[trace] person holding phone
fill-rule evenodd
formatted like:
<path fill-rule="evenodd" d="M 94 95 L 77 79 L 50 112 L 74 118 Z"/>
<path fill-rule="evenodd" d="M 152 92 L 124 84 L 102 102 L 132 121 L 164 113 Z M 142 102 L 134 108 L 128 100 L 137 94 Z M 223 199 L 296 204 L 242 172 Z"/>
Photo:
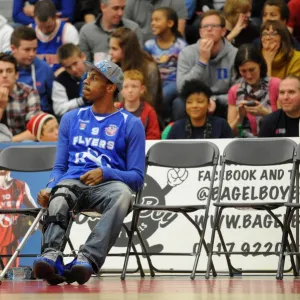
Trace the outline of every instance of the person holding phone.
<path fill-rule="evenodd" d="M 235 58 L 234 67 L 237 75 L 239 79 L 239 83 L 231 87 L 228 94 L 228 112 L 227 119 L 230 126 L 236 136 L 243 130 L 243 137 L 252 137 L 258 135 L 260 123 L 264 116 L 268 115 L 273 111 L 277 110 L 277 101 L 280 79 L 267 76 L 267 65 L 260 51 L 252 44 L 245 44 L 240 47 Z"/>

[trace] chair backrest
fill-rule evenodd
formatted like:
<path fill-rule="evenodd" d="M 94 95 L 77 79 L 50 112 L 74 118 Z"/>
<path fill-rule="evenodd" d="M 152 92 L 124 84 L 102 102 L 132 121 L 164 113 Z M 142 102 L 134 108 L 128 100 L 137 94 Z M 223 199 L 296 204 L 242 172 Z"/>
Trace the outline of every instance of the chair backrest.
<path fill-rule="evenodd" d="M 218 163 L 219 154 L 219 150 L 217 146 L 211 142 L 194 140 L 190 141 L 179 141 L 174 140 L 170 141 L 162 141 L 154 144 L 148 151 L 146 157 L 146 164 L 150 166 L 150 165 L 163 167 L 182 168 L 194 168 L 206 166 L 210 166 L 214 165 Z"/>
<path fill-rule="evenodd" d="M 52 170 L 55 161 L 56 153 L 56 145 L 43 145 L 38 143 L 31 145 L 25 145 L 11 146 L 4 149 L 0 152 L 0 169 L 23 172 L 36 172 L 43 171 Z"/>
<path fill-rule="evenodd" d="M 225 148 L 223 153 L 222 162 L 228 164 L 248 165 L 257 166 L 277 165 L 289 163 L 292 163 L 296 152 L 297 144 L 293 140 L 285 138 L 253 138 L 249 139 L 237 139 L 229 143 Z"/>

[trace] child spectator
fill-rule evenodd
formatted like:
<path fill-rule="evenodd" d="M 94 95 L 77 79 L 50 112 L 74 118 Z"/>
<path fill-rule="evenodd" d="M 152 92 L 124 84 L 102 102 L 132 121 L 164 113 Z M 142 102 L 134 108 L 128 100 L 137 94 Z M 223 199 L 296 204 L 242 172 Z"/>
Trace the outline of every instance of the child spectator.
<path fill-rule="evenodd" d="M 172 115 L 172 102 L 177 97 L 176 78 L 178 56 L 180 52 L 187 44 L 178 31 L 178 18 L 176 13 L 172 8 L 164 7 L 153 11 L 151 25 L 153 34 L 156 38 L 148 40 L 145 44 L 145 51 L 152 55 L 158 66 L 163 88 L 163 109 L 164 119 L 171 119 Z"/>
<path fill-rule="evenodd" d="M 227 31 L 225 35 L 228 41 L 229 41 L 237 48 L 246 43 L 250 43 L 259 37 L 259 29 L 250 22 L 251 11 L 252 7 L 252 0 L 227 0 L 224 7 L 224 13 L 226 21 L 226 29 Z"/>
<path fill-rule="evenodd" d="M 56 119 L 53 115 L 45 113 L 41 113 L 36 115 L 31 118 L 26 127 L 29 132 L 30 132 L 36 137 L 37 141 L 44 142 L 53 142 L 57 141 L 58 137 L 58 123 Z"/>
<path fill-rule="evenodd" d="M 286 26 L 279 21 L 275 21 L 269 20 L 262 24 L 261 33 L 262 53 L 267 64 L 268 70 L 268 75 L 282 79 L 288 75 L 293 74 L 299 76 L 300 74 L 300 52 L 294 50 L 291 41 L 288 29 L 287 30 Z"/>
<path fill-rule="evenodd" d="M 57 76 L 53 84 L 52 96 L 53 102 L 53 107 L 56 117 L 61 118 L 64 113 L 71 110 L 85 105 L 86 104 L 81 94 L 82 89 L 83 81 L 86 77 L 84 61 L 85 61 L 85 54 L 80 50 L 79 46 L 69 43 L 64 45 L 59 48 L 57 53 L 59 61 L 65 70 Z"/>
<path fill-rule="evenodd" d="M 146 138 L 147 140 L 151 140 L 160 139 L 160 132 L 159 125 L 156 113 L 152 106 L 146 102 L 141 99 L 143 96 L 146 90 L 144 83 L 144 76 L 140 71 L 136 70 L 129 70 L 124 72 L 124 80 L 123 85 L 122 94 L 124 101 L 119 106 L 124 108 L 131 113 L 140 118 L 145 128 Z"/>
<path fill-rule="evenodd" d="M 123 72 L 129 70 L 134 69 L 138 70 L 143 74 L 144 78 L 144 83 L 146 87 L 145 100 L 153 106 L 159 117 L 161 115 L 162 97 L 162 93 L 161 82 L 159 73 L 158 68 L 152 57 L 146 52 L 142 50 L 139 44 L 136 34 L 128 28 L 123 27 L 117 29 L 111 34 L 110 43 L 110 48 L 109 53 L 113 62 L 121 66 Z"/>
<path fill-rule="evenodd" d="M 209 116 L 210 97 L 212 96 L 212 91 L 204 82 L 193 78 L 192 80 L 186 81 L 183 86 L 181 92 L 181 98 L 184 99 L 187 118 L 181 120 L 175 121 L 168 134 L 167 139 L 198 139 L 221 138 L 232 138 L 233 136 L 231 128 L 223 118 L 213 116 Z"/>

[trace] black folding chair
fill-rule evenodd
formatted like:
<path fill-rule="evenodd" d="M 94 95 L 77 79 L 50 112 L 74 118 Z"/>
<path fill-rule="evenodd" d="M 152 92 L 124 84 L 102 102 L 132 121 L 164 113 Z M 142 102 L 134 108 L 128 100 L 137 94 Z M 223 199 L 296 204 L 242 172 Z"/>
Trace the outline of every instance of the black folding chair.
<path fill-rule="evenodd" d="M 286 210 L 284 222 L 284 227 L 282 236 L 281 247 L 279 257 L 278 268 L 276 276 L 276 279 L 282 280 L 283 278 L 285 259 L 286 256 L 297 256 L 297 268 L 299 271 L 299 254 L 300 256 L 299 247 L 299 223 L 297 223 L 296 232 L 296 243 L 297 247 L 293 249 L 288 249 L 289 247 L 288 236 L 291 231 L 291 224 L 293 217 L 296 211 L 296 220 L 299 220 L 299 211 L 300 207 L 299 198 L 299 174 L 300 152 L 300 145 L 298 145 L 294 159 L 293 170 L 292 168 L 291 178 L 289 198 L 287 203 L 285 203 Z M 296 198 L 294 202 L 293 198 L 293 194 L 295 190 Z"/>
<path fill-rule="evenodd" d="M 245 254 L 245 252 L 228 251 L 221 230 L 221 218 L 223 210 L 227 208 L 265 210 L 280 226 L 283 231 L 283 224 L 277 216 L 273 212 L 273 210 L 284 206 L 286 202 L 280 201 L 272 202 L 259 200 L 257 201 L 241 201 L 231 202 L 221 202 L 221 198 L 223 187 L 224 176 L 226 167 L 231 164 L 243 166 L 267 166 L 280 165 L 292 163 L 295 155 L 296 143 L 289 139 L 283 138 L 279 138 L 254 139 L 237 139 L 228 144 L 225 148 L 221 160 L 221 171 L 217 201 L 213 205 L 215 206 L 214 221 L 211 237 L 211 247 L 209 255 L 206 276 L 207 280 L 210 274 L 212 259 L 212 255 L 216 254 L 221 255 L 225 255 L 229 271 L 230 278 L 235 274 L 250 273 L 275 273 L 275 270 L 245 270 L 241 271 L 233 267 L 230 259 L 230 255 L 234 255 Z M 214 239 L 217 231 L 223 251 L 214 251 Z M 278 255 L 280 253 L 274 252 L 249 252 L 246 254 L 253 254 L 257 255 L 268 254 Z M 297 273 L 295 262 L 291 259 L 292 268 L 296 276 Z M 292 243 L 295 247 L 295 242 L 291 231 L 288 232 Z"/>
<path fill-rule="evenodd" d="M 94 210 L 90 209 L 79 210 L 78 207 L 78 202 L 70 212 L 70 217 L 63 241 L 60 247 L 60 251 L 62 252 L 64 257 L 75 257 L 77 256 L 77 252 L 74 247 L 70 238 L 70 236 L 71 230 L 76 218 L 76 216 L 80 215 L 80 214 L 89 218 L 96 218 L 100 219 L 102 215 Z M 133 246 L 133 253 L 129 253 L 132 255 L 135 255 L 137 262 L 138 266 L 136 270 L 133 270 L 129 273 L 135 273 L 139 271 L 141 277 L 145 277 L 145 274 L 141 264 L 139 256 L 136 249 L 134 245 Z M 125 256 L 125 253 L 108 253 L 107 256 L 116 256 L 121 257 Z M 71 252 L 70 254 L 66 254 L 65 251 L 65 247 L 68 242 Z M 127 226 L 123 222 L 122 226 L 128 236 L 129 234 L 129 230 Z M 101 274 L 108 273 L 114 274 L 115 273 L 119 273 L 119 271 L 105 271 L 101 270 Z M 55 188 L 59 188 L 59 184 L 58 186 Z"/>
<path fill-rule="evenodd" d="M 135 231 L 140 239 L 143 252 L 142 254 L 146 256 L 150 269 L 151 277 L 155 276 L 154 270 L 158 271 L 152 264 L 150 255 L 164 255 L 164 253 L 154 253 L 148 252 L 138 228 L 139 216 L 142 211 L 169 211 L 183 214 L 192 224 L 196 229 L 199 235 L 198 247 L 196 253 L 168 253 L 168 255 L 195 255 L 194 265 L 191 274 L 191 279 L 195 278 L 196 271 L 203 243 L 203 246 L 208 254 L 208 248 L 204 239 L 209 209 L 217 164 L 218 164 L 219 152 L 218 147 L 213 143 L 202 141 L 194 140 L 192 141 L 162 141 L 155 144 L 148 150 L 146 157 L 146 173 L 149 166 L 173 168 L 199 168 L 208 166 L 212 166 L 212 179 L 210 185 L 206 204 L 200 205 L 185 205 L 182 199 L 182 205 L 147 205 L 141 204 L 142 200 L 142 190 L 138 191 L 133 208 L 133 214 L 127 250 L 124 263 L 121 279 L 125 279 L 130 250 L 133 244 L 133 238 Z M 188 214 L 199 210 L 204 210 L 204 221 L 202 229 Z M 213 265 L 211 270 L 215 273 Z"/>
<path fill-rule="evenodd" d="M 11 146 L 2 150 L 0 153 L 0 169 L 5 170 L 21 172 L 37 172 L 48 171 L 52 169 L 55 161 L 56 151 L 56 145 L 34 144 L 30 145 L 25 145 Z M 1 257 L 11 257 L 10 259 L 0 274 L 0 284 L 7 271 L 17 257 L 29 257 L 34 255 L 21 255 L 20 252 L 37 225 L 42 219 L 46 209 L 38 208 L 26 208 L 22 209 L 0 209 L 0 214 L 16 214 L 30 216 L 35 218 L 22 240 L 15 251 L 12 255 L 0 255 L 0 260 L 3 267 L 3 263 Z"/>

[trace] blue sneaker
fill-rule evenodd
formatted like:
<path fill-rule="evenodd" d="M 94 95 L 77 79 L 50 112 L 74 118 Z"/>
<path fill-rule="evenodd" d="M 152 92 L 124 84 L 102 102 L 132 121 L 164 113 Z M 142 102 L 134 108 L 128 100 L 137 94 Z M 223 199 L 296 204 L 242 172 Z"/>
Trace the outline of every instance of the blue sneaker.
<path fill-rule="evenodd" d="M 77 257 L 70 263 L 69 264 L 65 265 L 64 272 L 65 281 L 69 284 L 73 283 L 73 282 L 77 281 L 77 283 L 81 285 L 85 283 L 89 280 L 91 276 L 94 272 L 92 266 L 87 258 L 81 253 L 79 253 Z"/>
<path fill-rule="evenodd" d="M 62 257 L 58 253 L 54 251 L 44 253 L 41 257 L 39 257 L 34 261 L 33 265 L 33 269 L 34 273 L 37 278 L 45 280 L 51 285 L 56 285 L 65 282 L 65 277 L 63 276 L 64 272 L 64 269 Z"/>

